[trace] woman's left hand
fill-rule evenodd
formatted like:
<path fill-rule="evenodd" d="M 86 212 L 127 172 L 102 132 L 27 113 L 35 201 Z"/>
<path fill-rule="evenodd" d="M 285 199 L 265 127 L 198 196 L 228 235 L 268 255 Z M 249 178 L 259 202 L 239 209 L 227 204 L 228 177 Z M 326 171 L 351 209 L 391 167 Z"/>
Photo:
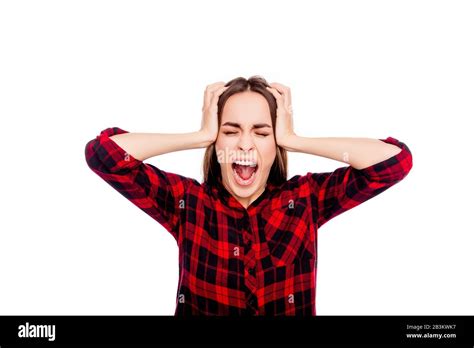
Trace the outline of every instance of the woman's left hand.
<path fill-rule="evenodd" d="M 275 82 L 270 84 L 271 87 L 266 87 L 273 95 L 275 97 L 277 104 L 277 113 L 275 134 L 277 145 L 291 151 L 290 146 L 291 140 L 295 135 L 293 128 L 293 115 L 291 100 L 291 93 L 290 88 L 286 86 Z"/>

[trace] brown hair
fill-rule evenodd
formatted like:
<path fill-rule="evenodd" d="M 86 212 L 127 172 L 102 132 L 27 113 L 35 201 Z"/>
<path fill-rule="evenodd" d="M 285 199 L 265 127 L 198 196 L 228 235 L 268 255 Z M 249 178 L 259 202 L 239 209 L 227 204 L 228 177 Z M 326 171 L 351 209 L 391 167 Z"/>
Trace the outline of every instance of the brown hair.
<path fill-rule="evenodd" d="M 225 86 L 230 86 L 220 96 L 218 102 L 218 124 L 220 128 L 224 106 L 227 100 L 231 95 L 248 90 L 256 92 L 262 95 L 267 101 L 269 105 L 274 138 L 276 143 L 275 131 L 277 107 L 276 100 L 272 94 L 265 87 L 271 87 L 263 77 L 257 75 L 246 79 L 242 77 L 238 77 L 226 83 Z M 205 155 L 203 161 L 203 166 L 204 182 L 210 185 L 216 185 L 218 180 L 221 179 L 221 172 L 220 165 L 217 159 L 215 148 L 215 142 L 214 142 L 206 148 Z M 271 168 L 267 182 L 278 186 L 287 180 L 287 151 L 281 147 L 277 145 L 275 160 Z"/>

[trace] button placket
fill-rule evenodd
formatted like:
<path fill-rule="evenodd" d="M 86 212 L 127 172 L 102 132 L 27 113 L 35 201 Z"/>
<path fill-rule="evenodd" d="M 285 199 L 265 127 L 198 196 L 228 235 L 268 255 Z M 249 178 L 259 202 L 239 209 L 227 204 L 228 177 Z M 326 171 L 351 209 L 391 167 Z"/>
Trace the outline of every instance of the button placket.
<path fill-rule="evenodd" d="M 256 295 L 257 286 L 256 279 L 256 256 L 255 251 L 252 247 L 254 240 L 254 235 L 253 235 L 248 215 L 245 213 L 241 221 L 241 225 L 243 237 L 244 247 L 245 252 L 244 253 L 244 283 L 247 290 L 247 295 L 246 297 L 247 305 L 253 313 L 257 313 L 258 309 L 258 305 Z"/>

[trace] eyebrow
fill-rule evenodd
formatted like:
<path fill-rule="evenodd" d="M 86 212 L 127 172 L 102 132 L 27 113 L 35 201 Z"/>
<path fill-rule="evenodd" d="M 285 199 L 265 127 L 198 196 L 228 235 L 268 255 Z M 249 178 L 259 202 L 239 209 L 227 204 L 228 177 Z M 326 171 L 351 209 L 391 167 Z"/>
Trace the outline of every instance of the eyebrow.
<path fill-rule="evenodd" d="M 258 129 L 268 127 L 268 128 L 272 128 L 271 126 L 265 123 L 259 123 L 253 125 L 252 129 Z M 235 127 L 241 129 L 242 129 L 241 125 L 239 123 L 233 122 L 227 122 L 222 125 L 223 126 L 228 126 Z"/>

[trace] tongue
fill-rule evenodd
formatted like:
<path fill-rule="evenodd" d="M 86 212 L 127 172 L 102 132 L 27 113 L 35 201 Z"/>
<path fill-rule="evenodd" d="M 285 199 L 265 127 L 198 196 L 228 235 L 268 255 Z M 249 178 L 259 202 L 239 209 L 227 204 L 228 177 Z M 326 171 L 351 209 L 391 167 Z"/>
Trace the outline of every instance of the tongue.
<path fill-rule="evenodd" d="M 244 166 L 236 164 L 236 171 L 237 173 L 242 179 L 246 180 L 250 178 L 254 171 L 255 171 L 256 167 Z"/>

